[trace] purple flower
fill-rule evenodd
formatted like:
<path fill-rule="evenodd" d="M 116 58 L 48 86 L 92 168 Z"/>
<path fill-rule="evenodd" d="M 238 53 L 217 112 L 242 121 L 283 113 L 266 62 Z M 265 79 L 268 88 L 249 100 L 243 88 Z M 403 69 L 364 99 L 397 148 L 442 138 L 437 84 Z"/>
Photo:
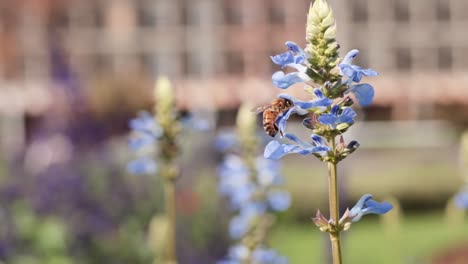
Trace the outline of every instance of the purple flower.
<path fill-rule="evenodd" d="M 323 140 L 320 136 L 313 134 L 311 137 L 312 143 L 305 142 L 301 140 L 296 136 L 288 133 L 289 134 L 284 134 L 286 138 L 298 144 L 282 144 L 275 140 L 269 142 L 265 149 L 264 154 L 264 158 L 276 160 L 279 159 L 288 154 L 295 153 L 303 155 L 307 155 L 315 153 L 324 154 L 320 152 L 326 152 L 332 150 L 326 145 L 325 145 Z"/>
<path fill-rule="evenodd" d="M 339 113 L 340 107 L 336 105 L 332 107 L 331 112 L 330 114 L 325 114 L 321 115 L 318 119 L 319 122 L 325 125 L 329 125 L 333 128 L 334 128 L 338 125 L 344 123 L 353 124 L 354 122 L 354 118 L 356 115 L 355 111 L 351 108 L 348 108 L 350 107 L 344 109 L 341 114 Z"/>
<path fill-rule="evenodd" d="M 350 221 L 355 222 L 359 221 L 362 217 L 363 216 L 369 214 L 384 214 L 391 210 L 393 207 L 390 203 L 386 202 L 380 202 L 382 203 L 377 202 L 372 199 L 372 195 L 368 194 L 367 194 L 363 196 L 362 196 L 355 206 L 350 210 L 349 215 L 352 219 L 353 220 Z"/>

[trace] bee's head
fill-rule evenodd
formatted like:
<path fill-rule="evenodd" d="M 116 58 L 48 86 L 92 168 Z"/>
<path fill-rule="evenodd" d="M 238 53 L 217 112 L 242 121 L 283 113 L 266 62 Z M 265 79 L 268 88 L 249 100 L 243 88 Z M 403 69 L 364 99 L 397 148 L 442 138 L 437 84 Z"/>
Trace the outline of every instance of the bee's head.
<path fill-rule="evenodd" d="M 294 104 L 291 100 L 287 99 L 285 99 L 285 105 L 288 107 L 292 107 Z"/>

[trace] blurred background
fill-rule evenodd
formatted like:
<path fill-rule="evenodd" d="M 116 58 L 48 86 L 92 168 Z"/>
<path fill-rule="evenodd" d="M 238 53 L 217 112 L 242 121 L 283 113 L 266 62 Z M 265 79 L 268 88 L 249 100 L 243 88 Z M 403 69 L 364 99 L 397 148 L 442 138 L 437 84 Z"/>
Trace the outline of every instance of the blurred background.
<path fill-rule="evenodd" d="M 180 109 L 198 113 L 215 125 L 208 133 L 187 132 L 184 137 L 183 175 L 178 184 L 179 256 L 181 264 L 214 263 L 225 255 L 229 240 L 225 232 L 229 213 L 222 209 L 224 201 L 217 196 L 216 169 L 219 158 L 212 143 L 218 131 L 232 128 L 238 106 L 246 100 L 259 105 L 267 103 L 281 91 L 271 84 L 271 74 L 278 69 L 268 57 L 285 51 L 284 42 L 288 40 L 304 45 L 306 14 L 310 0 L 36 0 L 0 1 L 0 261 L 13 264 L 58 263 L 151 263 L 151 253 L 147 233 L 151 217 L 161 210 L 161 187 L 158 179 L 127 174 L 124 166 L 132 158 L 127 148 L 128 121 L 141 109 L 151 109 L 153 102 L 152 89 L 155 78 L 163 74 L 173 79 Z M 351 206 L 363 193 L 371 193 L 380 200 L 391 199 L 399 207 L 385 219 L 365 219 L 345 237 L 345 259 L 350 263 L 456 263 L 468 263 L 468 226 L 461 213 L 450 207 L 449 200 L 463 185 L 468 177 L 461 153 L 460 137 L 468 124 L 468 35 L 464 34 L 468 23 L 468 1 L 461 0 L 330 0 L 337 22 L 342 55 L 353 47 L 362 51 L 356 64 L 377 70 L 381 76 L 368 80 L 376 89 L 375 103 L 370 107 L 358 110 L 360 120 L 346 137 L 361 141 L 361 149 L 341 164 L 342 207 Z M 284 173 L 293 196 L 293 207 L 281 216 L 272 238 L 272 244 L 293 263 L 325 263 L 326 241 L 309 221 L 317 207 L 326 211 L 326 172 L 323 164 L 308 157 L 291 156 L 284 160 Z M 299 86 L 288 90 L 300 99 L 307 96 Z M 300 121 L 290 127 L 300 133 Z"/>

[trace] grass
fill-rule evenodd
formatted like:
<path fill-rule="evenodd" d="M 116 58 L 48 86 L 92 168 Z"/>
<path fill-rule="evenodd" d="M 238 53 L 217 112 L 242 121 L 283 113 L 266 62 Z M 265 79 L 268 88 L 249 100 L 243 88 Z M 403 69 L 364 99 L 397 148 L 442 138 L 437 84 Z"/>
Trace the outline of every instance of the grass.
<path fill-rule="evenodd" d="M 344 262 L 348 264 L 374 263 L 385 264 L 412 263 L 429 263 L 432 256 L 443 254 L 445 250 L 458 244 L 468 242 L 468 225 L 466 221 L 457 225 L 451 225 L 444 219 L 444 215 L 440 213 L 432 213 L 407 216 L 398 224 L 388 223 L 384 226 L 385 221 L 380 221 L 375 217 L 368 217 L 353 225 L 351 229 L 344 233 L 343 250 Z M 288 256 L 291 264 L 327 263 L 323 248 L 328 248 L 328 237 L 322 233 L 312 224 L 291 224 L 290 222 L 280 221 L 273 233 L 271 239 L 271 245 L 282 254 Z"/>

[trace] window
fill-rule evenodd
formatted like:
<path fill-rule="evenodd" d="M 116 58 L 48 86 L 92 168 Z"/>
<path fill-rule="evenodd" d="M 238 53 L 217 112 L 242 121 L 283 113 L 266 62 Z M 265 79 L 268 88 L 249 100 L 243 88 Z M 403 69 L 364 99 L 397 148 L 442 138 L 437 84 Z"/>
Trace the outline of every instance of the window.
<path fill-rule="evenodd" d="M 156 25 L 156 16 L 154 8 L 148 3 L 145 2 L 138 6 L 138 23 L 140 26 L 147 27 L 151 27 Z"/>
<path fill-rule="evenodd" d="M 244 71 L 244 62 L 243 57 L 241 52 L 235 51 L 227 51 L 225 55 L 225 68 L 228 74 L 242 74 Z"/>
<path fill-rule="evenodd" d="M 395 0 L 394 12 L 395 16 L 395 20 L 399 22 L 408 22 L 409 20 L 409 9 L 408 0 Z"/>
<path fill-rule="evenodd" d="M 362 111 L 364 112 L 364 116 L 366 121 L 372 121 L 391 120 L 392 118 L 392 107 L 390 106 L 381 106 L 373 104 L 373 105 L 363 108 Z"/>
<path fill-rule="evenodd" d="M 242 13 L 238 1 L 230 0 L 224 0 L 225 5 L 224 8 L 224 12 L 225 20 L 226 24 L 233 25 L 238 25 L 242 23 Z"/>
<path fill-rule="evenodd" d="M 436 10 L 436 16 L 438 21 L 446 21 L 450 20 L 451 15 L 450 10 L 450 1 L 444 0 L 436 0 L 437 2 L 435 6 Z"/>
<path fill-rule="evenodd" d="M 205 65 L 203 59 L 202 54 L 201 54 L 197 52 L 184 51 L 182 54 L 182 73 L 185 75 L 192 77 L 197 76 L 201 76 L 207 66 L 211 66 L 209 65 Z"/>
<path fill-rule="evenodd" d="M 411 55 L 410 48 L 402 47 L 395 49 L 396 62 L 396 66 L 398 70 L 407 70 L 411 68 L 412 64 L 412 60 Z"/>
<path fill-rule="evenodd" d="M 352 21 L 356 22 L 360 22 L 363 23 L 368 21 L 368 10 L 367 1 L 363 0 L 352 0 L 354 1 L 350 1 L 350 2 L 352 6 Z"/>
<path fill-rule="evenodd" d="M 452 68 L 453 60 L 452 53 L 452 49 L 448 47 L 439 47 L 438 50 L 437 54 L 438 58 L 438 68 L 441 69 L 445 70 L 450 69 Z"/>
<path fill-rule="evenodd" d="M 272 1 L 268 1 L 269 4 L 270 2 L 269 9 L 269 22 L 272 24 L 284 24 L 285 22 L 285 18 L 284 7 L 279 5 L 281 4 L 280 3 Z"/>

